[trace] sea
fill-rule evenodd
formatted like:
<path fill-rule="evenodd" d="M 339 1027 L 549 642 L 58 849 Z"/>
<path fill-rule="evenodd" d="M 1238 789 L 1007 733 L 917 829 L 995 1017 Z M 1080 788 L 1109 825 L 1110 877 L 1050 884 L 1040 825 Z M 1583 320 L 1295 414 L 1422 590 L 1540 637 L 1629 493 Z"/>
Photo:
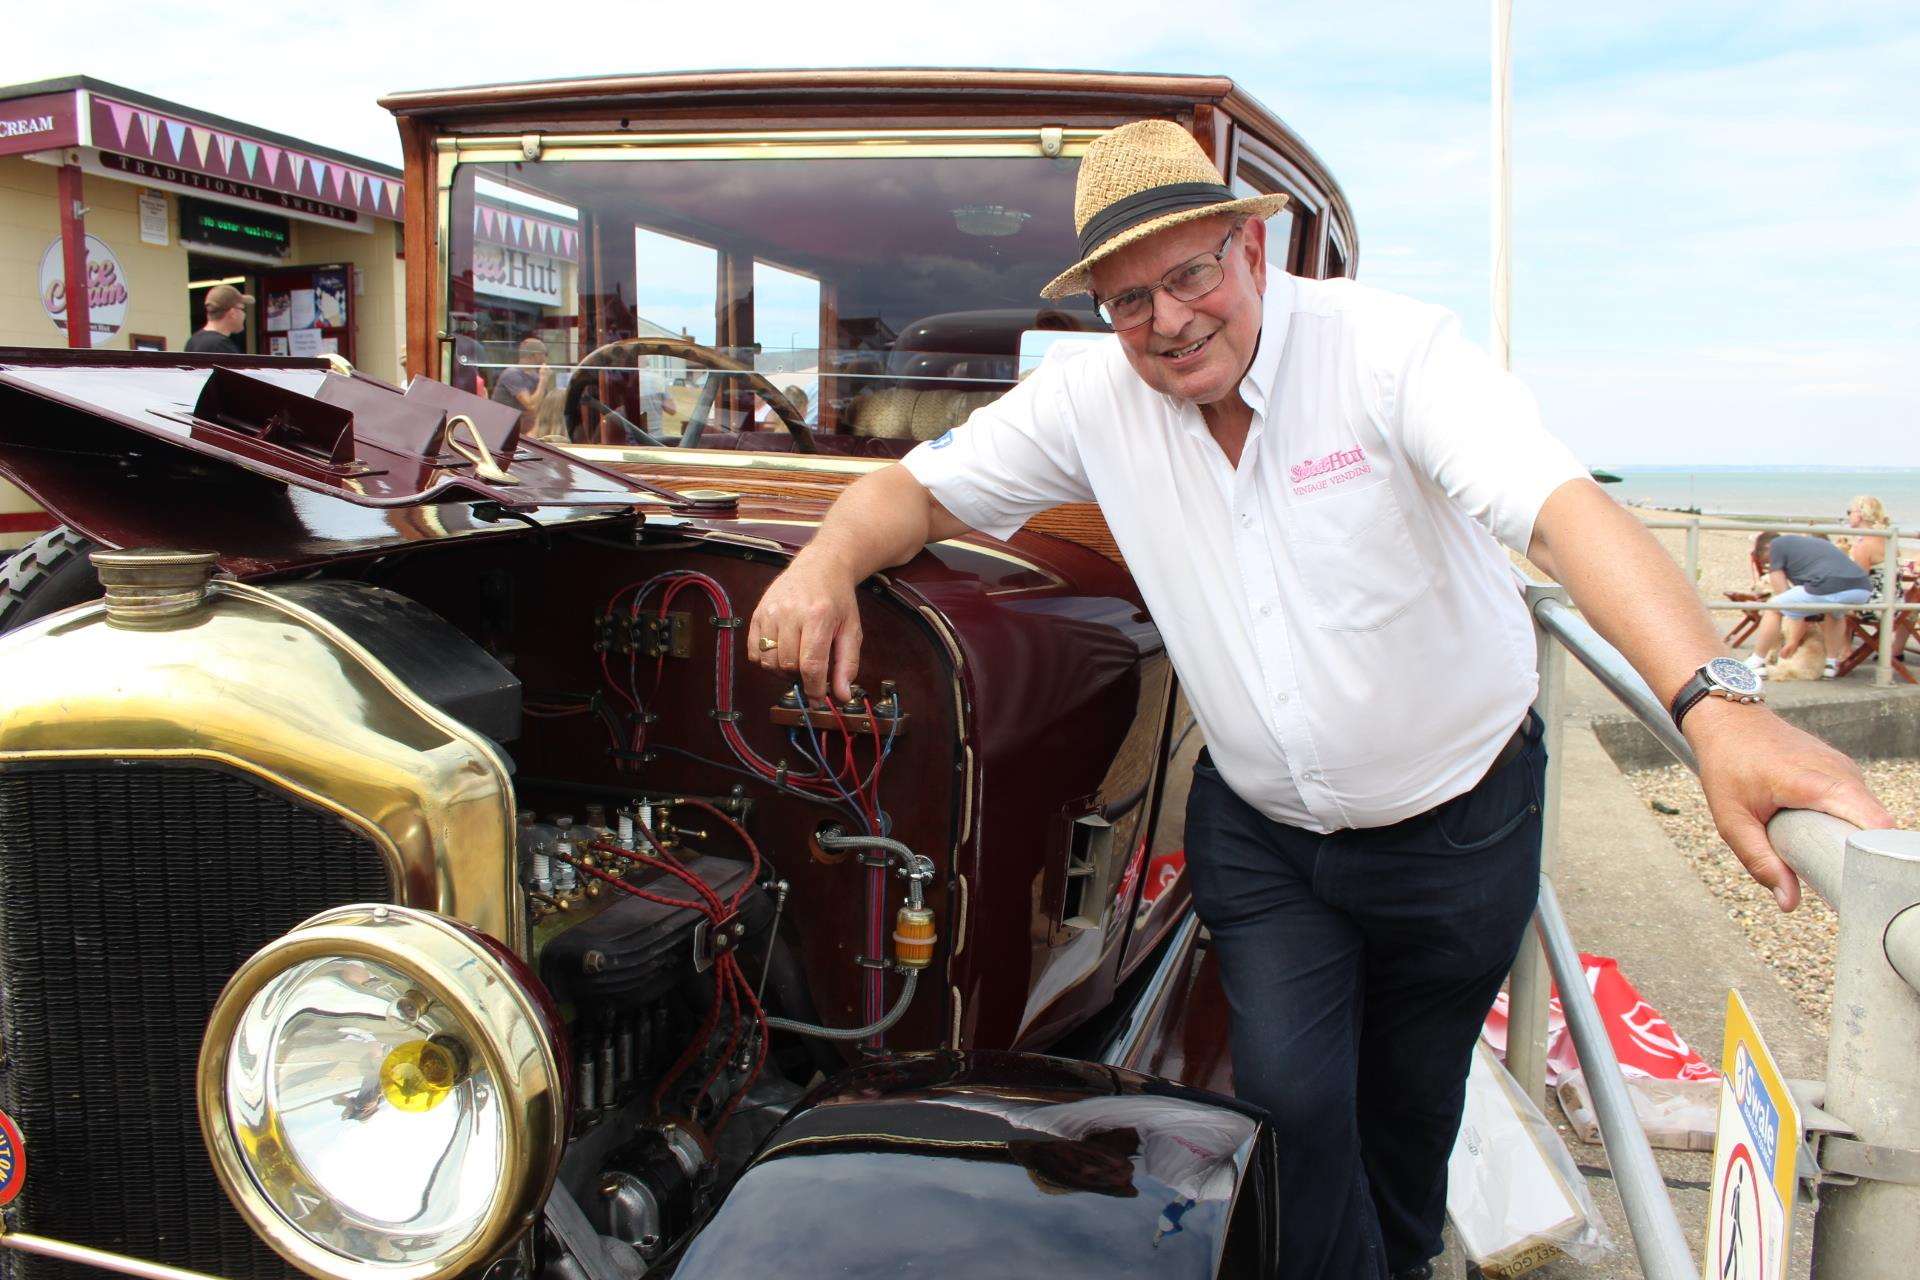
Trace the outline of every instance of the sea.
<path fill-rule="evenodd" d="M 1920 527 L 1920 468 L 1847 469 L 1819 467 L 1661 467 L 1603 466 L 1599 469 L 1620 477 L 1620 483 L 1606 485 L 1607 491 L 1624 504 L 1699 512 L 1704 515 L 1784 517 L 1845 524 L 1845 512 L 1853 499 L 1864 494 L 1880 498 L 1891 520 L 1905 528 Z"/>

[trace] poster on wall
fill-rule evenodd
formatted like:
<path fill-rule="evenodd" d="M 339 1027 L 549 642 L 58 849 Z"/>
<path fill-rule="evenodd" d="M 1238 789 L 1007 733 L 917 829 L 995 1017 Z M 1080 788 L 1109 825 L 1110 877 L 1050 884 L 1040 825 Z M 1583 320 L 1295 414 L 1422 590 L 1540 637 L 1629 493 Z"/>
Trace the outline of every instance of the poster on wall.
<path fill-rule="evenodd" d="M 86 240 L 89 322 L 90 333 L 95 341 L 114 336 L 125 324 L 130 295 L 125 276 L 112 250 L 96 236 L 88 235 Z M 64 257 L 62 240 L 56 237 L 43 254 L 39 267 L 38 290 L 43 309 L 56 328 L 62 332 L 66 331 L 68 306 Z"/>
<path fill-rule="evenodd" d="M 170 245 L 170 236 L 167 200 L 163 194 L 147 191 L 141 193 L 138 198 L 140 236 L 143 243 L 163 247 Z"/>
<path fill-rule="evenodd" d="M 262 349 L 281 350 L 292 357 L 312 357 L 336 352 L 349 360 L 354 360 L 354 308 L 348 291 L 351 286 L 350 264 L 335 262 L 270 269 L 261 274 L 258 290 L 267 300 L 258 341 Z M 272 342 L 283 339 L 285 348 L 274 348 Z"/>
<path fill-rule="evenodd" d="M 285 334 L 274 334 L 269 341 L 269 354 L 276 356 L 285 356 L 290 354 L 289 336 Z"/>
<path fill-rule="evenodd" d="M 322 328 L 338 328 L 345 324 L 347 288 L 344 271 L 337 269 L 315 271 L 314 278 L 314 287 L 316 322 Z"/>

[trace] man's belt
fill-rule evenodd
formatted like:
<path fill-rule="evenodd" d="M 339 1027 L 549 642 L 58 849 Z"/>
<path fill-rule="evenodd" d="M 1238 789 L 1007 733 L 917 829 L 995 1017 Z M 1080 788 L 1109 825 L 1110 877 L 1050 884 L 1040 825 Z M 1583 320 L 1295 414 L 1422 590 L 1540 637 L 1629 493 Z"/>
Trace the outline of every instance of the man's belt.
<path fill-rule="evenodd" d="M 1530 710 L 1501 749 L 1483 776 L 1483 780 L 1494 775 L 1511 763 L 1520 753 L 1524 747 L 1528 738 L 1528 731 L 1533 719 L 1533 714 Z"/>

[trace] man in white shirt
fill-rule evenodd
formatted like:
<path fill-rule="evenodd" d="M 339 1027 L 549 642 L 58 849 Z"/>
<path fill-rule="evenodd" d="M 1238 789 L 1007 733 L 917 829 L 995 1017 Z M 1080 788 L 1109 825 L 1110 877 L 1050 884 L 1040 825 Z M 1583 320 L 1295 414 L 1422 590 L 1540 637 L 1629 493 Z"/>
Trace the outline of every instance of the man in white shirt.
<path fill-rule="evenodd" d="M 1264 222 L 1286 197 L 1235 198 L 1184 129 L 1151 120 L 1116 129 L 1090 147 L 1079 172 L 1075 214 L 1084 258 L 1042 291 L 1049 298 L 1090 289 L 1117 333 L 1112 343 L 1055 351 L 1032 376 L 949 434 L 848 488 L 808 547 L 762 599 L 749 626 L 750 652 L 767 667 L 799 672 L 809 692 L 847 697 L 861 644 L 854 589 L 865 576 L 971 527 L 1003 538 L 1053 504 L 1097 501 L 1153 615 L 1207 742 L 1188 805 L 1187 854 L 1196 905 L 1213 938 L 1230 1003 L 1236 1091 L 1269 1110 L 1280 1135 L 1286 1276 L 1423 1277 L 1440 1245 L 1447 1154 L 1458 1126 L 1471 1044 L 1529 921 L 1537 889 L 1544 754 L 1529 706 L 1537 690 L 1532 632 L 1500 544 L 1525 554 L 1567 586 L 1589 619 L 1679 711 L 1720 830 L 1748 869 L 1791 910 L 1798 884 L 1767 843 L 1763 824 L 1778 807 L 1819 808 L 1867 827 L 1892 825 L 1848 759 L 1707 679 L 1724 650 L 1693 589 L 1658 545 L 1542 426 L 1530 395 L 1462 336 L 1447 312 L 1346 281 L 1299 280 L 1267 265 Z"/>

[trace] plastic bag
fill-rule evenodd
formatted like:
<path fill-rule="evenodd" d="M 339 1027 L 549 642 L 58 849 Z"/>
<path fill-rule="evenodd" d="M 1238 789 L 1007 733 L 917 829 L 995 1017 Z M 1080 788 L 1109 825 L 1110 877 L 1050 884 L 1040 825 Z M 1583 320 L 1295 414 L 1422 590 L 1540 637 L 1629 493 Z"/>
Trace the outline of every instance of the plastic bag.
<path fill-rule="evenodd" d="M 1686 1042 L 1657 1009 L 1648 1003 L 1610 957 L 1580 954 L 1582 969 L 1624 1074 L 1659 1079 L 1718 1081 L 1718 1073 Z M 1554 1088 L 1580 1067 L 1556 988 L 1549 1004 L 1547 1084 Z M 1508 992 L 1500 992 L 1481 1033 L 1499 1055 L 1504 1056 L 1508 1025 Z"/>
<path fill-rule="evenodd" d="M 1510 1077 L 1484 1042 L 1477 1043 L 1468 1079 L 1462 1126 L 1449 1159 L 1447 1208 L 1465 1253 L 1492 1280 L 1517 1276 L 1562 1256 L 1590 1264 L 1612 1246 L 1575 1163 L 1555 1130 Z"/>
<path fill-rule="evenodd" d="M 1721 1082 L 1715 1079 L 1660 1079 L 1627 1073 L 1623 1079 L 1638 1120 L 1651 1146 L 1676 1150 L 1713 1151 L 1718 1125 Z M 1599 1126 L 1583 1071 L 1574 1070 L 1555 1087 L 1556 1095 L 1576 1136 L 1586 1143 L 1600 1143 Z"/>

